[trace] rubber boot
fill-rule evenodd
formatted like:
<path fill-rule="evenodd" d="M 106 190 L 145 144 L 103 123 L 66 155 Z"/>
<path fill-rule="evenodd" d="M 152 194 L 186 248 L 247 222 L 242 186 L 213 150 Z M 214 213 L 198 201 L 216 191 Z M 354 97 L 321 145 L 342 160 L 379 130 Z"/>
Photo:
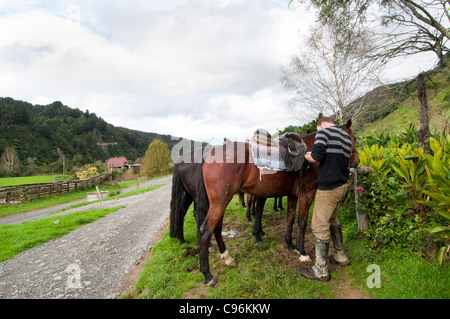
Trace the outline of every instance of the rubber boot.
<path fill-rule="evenodd" d="M 330 226 L 330 230 L 332 242 L 333 242 L 334 250 L 334 255 L 330 255 L 329 257 L 329 261 L 343 266 L 348 266 L 350 263 L 349 259 L 344 249 L 342 233 L 341 227 L 340 225 L 338 226 Z"/>
<path fill-rule="evenodd" d="M 327 282 L 331 279 L 328 270 L 328 262 L 329 240 L 324 240 L 316 239 L 315 248 L 316 259 L 314 267 L 309 268 L 303 266 L 300 270 L 300 274 L 305 277 L 310 279 L 314 279 Z"/>

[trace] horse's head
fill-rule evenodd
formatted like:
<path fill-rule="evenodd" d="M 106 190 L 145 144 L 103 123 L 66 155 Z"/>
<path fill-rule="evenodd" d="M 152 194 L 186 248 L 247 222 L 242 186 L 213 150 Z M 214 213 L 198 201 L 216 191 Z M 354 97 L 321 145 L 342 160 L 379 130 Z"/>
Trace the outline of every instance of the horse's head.
<path fill-rule="evenodd" d="M 360 160 L 359 159 L 358 153 L 356 149 L 356 139 L 351 129 L 352 124 L 351 120 L 352 119 L 348 120 L 346 124 L 341 126 L 342 129 L 351 137 L 352 141 L 352 154 L 350 160 L 350 167 L 355 168 L 359 165 Z"/>

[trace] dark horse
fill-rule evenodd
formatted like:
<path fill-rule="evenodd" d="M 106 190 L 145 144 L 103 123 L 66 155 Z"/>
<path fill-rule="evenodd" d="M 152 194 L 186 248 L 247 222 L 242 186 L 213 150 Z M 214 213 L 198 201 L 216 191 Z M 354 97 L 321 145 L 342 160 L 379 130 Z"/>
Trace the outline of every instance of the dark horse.
<path fill-rule="evenodd" d="M 189 153 L 185 154 L 177 160 L 174 164 L 172 182 L 172 188 L 170 208 L 170 237 L 178 239 L 181 244 L 185 243 L 184 232 L 184 218 L 191 204 L 194 203 L 194 214 L 197 225 L 197 233 L 207 214 L 209 207 L 209 202 L 204 185 L 202 171 L 204 149 L 199 148 Z M 227 265 L 233 265 L 234 261 L 227 252 L 222 236 L 222 224 L 218 224 L 214 231 L 214 234 L 220 251 Z M 199 233 L 197 238 L 200 238 Z"/>
<path fill-rule="evenodd" d="M 172 182 L 172 189 L 170 207 L 170 237 L 179 239 L 180 243 L 185 243 L 184 234 L 184 218 L 191 204 L 194 203 L 194 214 L 197 224 L 197 229 L 199 229 L 205 218 L 209 208 L 209 203 L 203 181 L 202 168 L 202 164 L 203 149 L 199 148 L 179 158 L 174 164 Z"/>
<path fill-rule="evenodd" d="M 313 164 L 302 170 L 299 191 L 295 189 L 298 173 L 280 171 L 270 174 L 261 174 L 260 170 L 251 161 L 251 151 L 248 143 L 233 142 L 213 149 L 205 157 L 205 162 L 202 167 L 204 183 L 209 201 L 209 209 L 206 217 L 200 228 L 200 270 L 205 278 L 204 283 L 213 287 L 217 282 L 210 272 L 209 265 L 209 254 L 208 247 L 213 233 L 216 234 L 216 228 L 221 227 L 225 210 L 235 193 L 242 191 L 260 198 L 266 198 L 284 196 L 288 196 L 288 213 L 285 240 L 290 250 L 297 248 L 302 257 L 307 257 L 304 247 L 304 238 L 309 208 L 314 198 L 317 186 L 316 182 L 318 174 L 318 163 Z M 352 157 L 350 161 L 351 167 L 359 161 L 355 147 L 355 139 L 351 129 L 351 121 L 349 120 L 346 125 L 340 127 L 352 137 Z M 292 231 L 298 198 L 300 198 L 299 228 L 296 246 L 292 244 Z M 309 151 L 311 151 L 314 143 L 315 133 L 300 136 Z M 223 252 L 230 258 L 228 252 Z M 260 221 L 255 221 L 255 225 Z"/>

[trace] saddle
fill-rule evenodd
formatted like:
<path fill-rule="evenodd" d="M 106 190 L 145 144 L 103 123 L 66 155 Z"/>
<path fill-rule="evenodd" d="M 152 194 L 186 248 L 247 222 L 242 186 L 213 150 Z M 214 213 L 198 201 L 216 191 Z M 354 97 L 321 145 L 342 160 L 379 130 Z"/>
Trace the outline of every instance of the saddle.
<path fill-rule="evenodd" d="M 250 140 L 250 144 L 255 165 L 259 167 L 264 167 L 270 169 L 294 172 L 298 171 L 302 168 L 306 151 L 306 147 L 299 134 L 293 133 L 286 133 L 277 139 L 274 139 L 265 129 L 259 129 L 255 131 L 253 138 Z"/>
<path fill-rule="evenodd" d="M 279 139 L 280 151 L 284 159 L 286 165 L 287 171 L 299 171 L 302 167 L 304 163 L 305 157 L 307 150 L 307 146 L 303 141 L 300 135 L 296 133 L 284 133 Z"/>

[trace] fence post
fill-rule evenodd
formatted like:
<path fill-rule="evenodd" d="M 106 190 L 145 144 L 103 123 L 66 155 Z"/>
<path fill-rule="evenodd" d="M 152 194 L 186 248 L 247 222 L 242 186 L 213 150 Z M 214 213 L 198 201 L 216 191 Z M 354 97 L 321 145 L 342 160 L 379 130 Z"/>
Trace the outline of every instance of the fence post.
<path fill-rule="evenodd" d="M 362 232 L 369 228 L 369 222 L 368 213 L 366 209 L 361 209 L 360 200 L 363 196 L 363 191 L 358 185 L 358 175 L 366 175 L 372 173 L 372 168 L 365 166 L 361 166 L 354 169 L 352 169 L 353 181 L 354 186 L 355 202 L 355 207 L 358 226 L 359 231 Z"/>

